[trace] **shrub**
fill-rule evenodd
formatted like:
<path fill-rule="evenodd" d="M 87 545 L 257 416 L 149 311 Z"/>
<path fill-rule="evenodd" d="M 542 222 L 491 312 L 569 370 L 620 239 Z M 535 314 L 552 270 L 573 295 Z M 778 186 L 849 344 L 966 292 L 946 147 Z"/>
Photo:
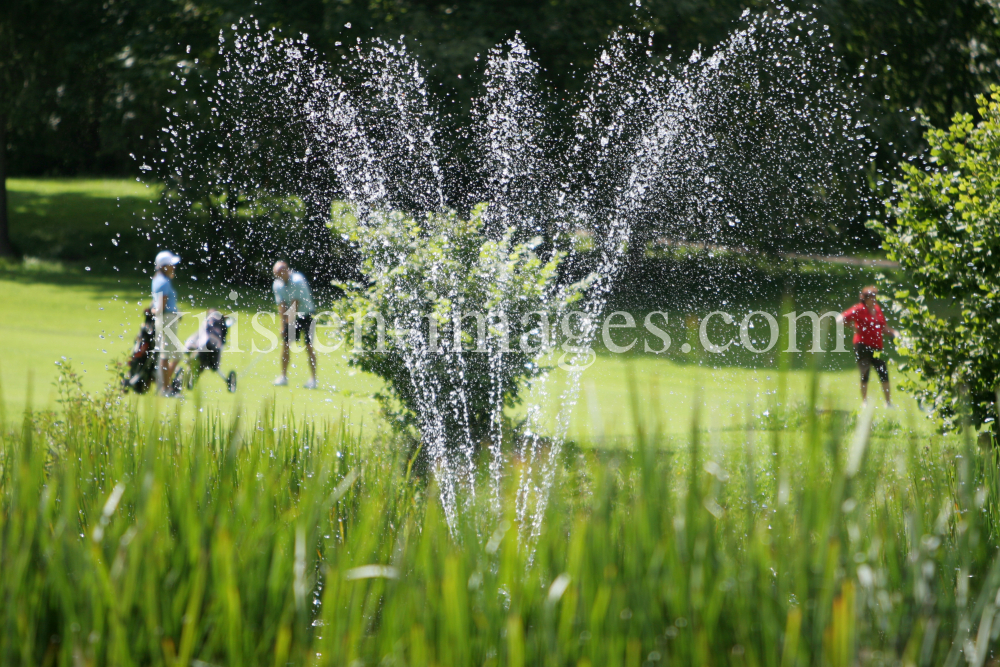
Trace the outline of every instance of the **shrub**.
<path fill-rule="evenodd" d="M 538 359 L 550 349 L 549 323 L 581 296 L 586 280 L 563 288 L 558 283 L 558 267 L 565 253 L 553 252 L 547 261 L 537 256 L 541 238 L 515 245 L 511 228 L 498 240 L 486 238 L 482 230 L 485 205 L 478 205 L 465 220 L 453 211 L 427 214 L 421 221 L 400 211 L 380 214 L 360 224 L 351 205 L 335 204 L 330 227 L 357 248 L 367 285 L 337 283 L 347 294 L 334 308 L 343 321 L 351 321 L 349 364 L 385 379 L 387 388 L 377 396 L 390 419 L 401 428 L 419 428 L 426 438 L 428 429 L 441 428 L 448 434 L 466 433 L 473 443 L 480 444 L 503 419 L 502 408 L 518 405 L 524 384 L 544 371 Z M 378 313 L 385 324 L 384 344 L 380 346 L 377 320 L 366 313 Z M 464 318 L 458 330 L 461 343 L 456 345 L 456 320 Z M 432 326 L 436 334 L 437 350 L 431 350 Z M 482 329 L 473 314 L 482 314 Z M 354 332 L 363 334 L 355 341 Z"/>
<path fill-rule="evenodd" d="M 994 86 L 990 98 L 978 98 L 981 121 L 975 125 L 971 114 L 957 114 L 948 130 L 929 128 L 925 135 L 931 151 L 923 165 L 903 163 L 903 179 L 895 184 L 893 198 L 886 203 L 896 226 L 869 223 L 883 235 L 883 245 L 891 258 L 898 261 L 913 289 L 896 290 L 892 304 L 905 335 L 899 350 L 905 359 L 901 368 L 913 370 L 901 385 L 929 407 L 947 431 L 960 427 L 967 400 L 974 428 L 994 420 L 1000 356 L 996 343 L 1000 338 L 1000 239 L 998 187 L 1000 183 L 1000 88 Z"/>

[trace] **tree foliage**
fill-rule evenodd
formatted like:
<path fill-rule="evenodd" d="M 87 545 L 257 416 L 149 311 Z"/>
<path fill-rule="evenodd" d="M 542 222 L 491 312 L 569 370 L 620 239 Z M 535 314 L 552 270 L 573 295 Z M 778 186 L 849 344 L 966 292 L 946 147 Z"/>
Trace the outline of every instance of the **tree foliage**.
<path fill-rule="evenodd" d="M 431 88 L 440 92 L 441 110 L 455 125 L 465 125 L 481 83 L 486 50 L 519 32 L 544 70 L 554 104 L 570 104 L 609 33 L 618 28 L 655 32 L 651 53 L 683 63 L 693 51 L 721 43 L 745 8 L 758 12 L 773 8 L 766 0 L 646 0 L 638 10 L 631 3 L 594 0 L 553 0 L 538 2 L 483 0 L 449 3 L 426 0 L 295 0 L 193 0 L 184 3 L 122 0 L 97 3 L 80 0 L 11 0 L 0 5 L 0 120 L 7 135 L 0 148 L 8 148 L 10 174 L 135 173 L 139 159 L 159 153 L 166 106 L 176 109 L 185 102 L 172 74 L 180 70 L 208 74 L 219 66 L 219 33 L 251 15 L 263 29 L 278 28 L 289 38 L 308 32 L 309 42 L 335 71 L 358 39 L 403 37 L 409 49 L 428 63 Z M 789 2 L 789 7 L 811 12 L 830 28 L 835 51 L 843 57 L 843 79 L 856 81 L 866 93 L 872 124 L 870 185 L 880 189 L 903 154 L 918 152 L 922 143 L 912 109 L 921 107 L 936 124 L 944 124 L 955 112 L 975 112 L 974 97 L 999 75 L 1000 31 L 990 3 L 974 0 L 929 3 L 910 0 L 832 0 L 823 3 Z M 860 224 L 829 220 L 845 238 L 865 244 L 873 239 Z"/>
<path fill-rule="evenodd" d="M 930 408 L 946 430 L 961 428 L 968 401 L 974 428 L 995 421 L 1000 359 L 996 344 L 1000 337 L 1000 108 L 1000 87 L 994 86 L 990 97 L 978 97 L 980 122 L 976 123 L 971 114 L 957 114 L 948 129 L 929 128 L 924 135 L 930 150 L 924 162 L 902 164 L 903 179 L 895 183 L 895 193 L 887 206 L 896 225 L 872 224 L 881 234 L 890 258 L 897 260 L 914 288 L 897 290 L 892 306 L 906 335 L 900 351 L 911 374 L 902 385 Z"/>
<path fill-rule="evenodd" d="M 545 3 L 474 0 L 458 3 L 417 0 L 340 1 L 198 0 L 182 3 L 134 0 L 94 3 L 77 0 L 9 0 L 0 11 L 0 30 L 15 35 L 19 53 L 29 53 L 50 76 L 17 81 L 47 100 L 38 125 L 18 124 L 19 135 L 10 139 L 17 173 L 64 172 L 129 168 L 128 154 L 155 135 L 162 123 L 162 107 L 171 98 L 169 73 L 182 61 L 214 68 L 220 31 L 251 15 L 265 28 L 278 27 L 289 37 L 308 32 L 311 43 L 335 65 L 357 39 L 405 37 L 410 48 L 435 67 L 428 75 L 461 115 L 471 112 L 469 101 L 477 90 L 483 60 L 474 58 L 519 32 L 542 65 L 558 96 L 579 89 L 583 82 L 578 73 L 590 67 L 608 33 L 617 28 L 655 31 L 653 51 L 679 59 L 723 41 L 744 9 L 766 11 L 772 4 L 763 0 L 646 0 L 638 11 L 629 3 L 610 3 L 597 0 L 552 0 Z M 853 76 L 865 64 L 864 79 L 887 148 L 881 163 L 918 144 L 918 135 L 910 130 L 910 109 L 922 107 L 935 123 L 943 124 L 956 112 L 975 112 L 974 98 L 997 73 L 1000 33 L 990 4 L 973 0 L 933 3 L 887 0 L 832 0 L 821 4 L 788 2 L 790 8 L 810 11 L 831 28 L 836 49 L 845 58 L 845 77 Z M 103 146 L 99 164 L 70 143 L 52 144 L 57 136 L 74 137 Z M 61 114 L 66 134 L 44 122 L 49 114 L 74 104 L 77 115 Z M 8 58 L 0 57 L 0 70 L 18 70 Z"/>

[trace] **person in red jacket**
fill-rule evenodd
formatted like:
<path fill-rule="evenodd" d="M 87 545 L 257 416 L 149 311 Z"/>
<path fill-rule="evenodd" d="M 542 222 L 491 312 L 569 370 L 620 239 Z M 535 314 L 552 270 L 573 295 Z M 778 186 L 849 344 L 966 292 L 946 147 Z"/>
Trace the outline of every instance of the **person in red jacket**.
<path fill-rule="evenodd" d="M 873 366 L 879 377 L 887 405 L 892 407 L 888 370 L 886 365 L 883 339 L 885 333 L 894 338 L 898 333 L 887 325 L 886 319 L 877 301 L 878 289 L 871 285 L 861 290 L 860 302 L 840 315 L 838 319 L 853 323 L 855 330 L 853 341 L 856 358 L 861 377 L 860 386 L 863 401 L 867 402 L 867 393 L 870 370 Z"/>

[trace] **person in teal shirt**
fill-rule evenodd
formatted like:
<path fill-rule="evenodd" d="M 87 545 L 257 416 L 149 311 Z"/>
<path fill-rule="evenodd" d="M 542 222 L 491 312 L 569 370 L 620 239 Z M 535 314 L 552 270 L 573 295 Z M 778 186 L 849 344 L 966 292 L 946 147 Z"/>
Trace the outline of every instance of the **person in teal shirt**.
<path fill-rule="evenodd" d="M 180 316 L 177 307 L 177 294 L 172 284 L 176 265 L 182 260 L 170 251 L 165 250 L 158 253 L 155 259 L 155 272 L 152 279 L 152 310 L 156 321 L 157 347 L 159 354 L 159 363 L 157 376 L 159 392 L 167 396 L 172 395 L 171 386 L 173 375 L 182 356 L 183 347 L 178 337 L 178 327 Z"/>
<path fill-rule="evenodd" d="M 289 348 L 292 329 L 294 330 L 296 341 L 303 339 L 311 369 L 311 379 L 302 386 L 307 389 L 314 389 L 318 386 L 316 376 L 317 363 L 312 344 L 315 308 L 308 282 L 302 274 L 291 269 L 285 261 L 277 261 L 273 268 L 275 279 L 273 283 L 273 292 L 279 312 L 282 336 L 281 374 L 274 382 L 275 387 L 288 385 L 287 372 L 290 354 Z"/>

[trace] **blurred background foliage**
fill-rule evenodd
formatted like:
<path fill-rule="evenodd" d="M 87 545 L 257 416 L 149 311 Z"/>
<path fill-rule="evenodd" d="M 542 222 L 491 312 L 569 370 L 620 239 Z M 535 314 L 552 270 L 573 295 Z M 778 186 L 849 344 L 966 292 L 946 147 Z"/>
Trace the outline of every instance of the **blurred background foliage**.
<path fill-rule="evenodd" d="M 617 27 L 655 31 L 654 51 L 681 61 L 698 48 L 710 49 L 724 39 L 744 10 L 767 11 L 771 2 L 728 0 L 646 0 L 638 9 L 626 2 L 595 0 L 468 0 L 450 3 L 415 0 L 103 0 L 7 0 L 0 9 L 0 183 L 6 176 L 137 175 L 137 158 L 159 151 L 166 106 L 178 108 L 178 88 L 172 74 L 207 75 L 219 65 L 219 35 L 242 18 L 254 17 L 263 29 L 276 27 L 289 37 L 304 34 L 333 67 L 346 59 L 349 46 L 374 36 L 403 40 L 426 62 L 447 123 L 464 124 L 479 86 L 487 49 L 519 32 L 542 66 L 556 100 L 564 101 L 583 84 L 579 74 L 591 65 L 599 44 Z M 876 145 L 868 181 L 877 194 L 885 195 L 905 156 L 923 149 L 922 133 L 915 109 L 922 109 L 934 125 L 944 125 L 957 112 L 976 113 L 975 95 L 986 90 L 1000 69 L 1000 28 L 995 7 L 982 0 L 827 0 L 819 3 L 793 2 L 788 6 L 813 12 L 832 32 L 835 50 L 843 59 L 843 77 L 863 89 Z M 878 245 L 860 215 L 844 234 L 860 248 Z"/>

